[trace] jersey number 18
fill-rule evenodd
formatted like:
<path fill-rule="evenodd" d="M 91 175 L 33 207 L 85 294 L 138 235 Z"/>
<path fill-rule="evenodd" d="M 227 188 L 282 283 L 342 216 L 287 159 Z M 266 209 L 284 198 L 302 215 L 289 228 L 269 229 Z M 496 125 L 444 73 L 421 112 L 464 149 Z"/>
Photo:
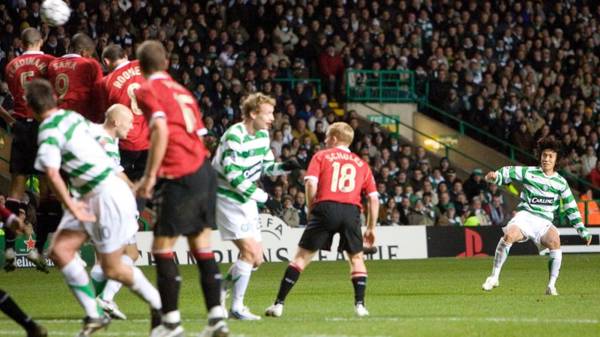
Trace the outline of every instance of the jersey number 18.
<path fill-rule="evenodd" d="M 331 188 L 330 188 L 332 192 L 338 192 L 338 191 L 346 193 L 353 191 L 355 187 L 356 169 L 353 164 L 347 163 L 342 165 L 340 162 L 335 162 L 331 164 L 333 168 L 333 173 L 331 183 Z"/>

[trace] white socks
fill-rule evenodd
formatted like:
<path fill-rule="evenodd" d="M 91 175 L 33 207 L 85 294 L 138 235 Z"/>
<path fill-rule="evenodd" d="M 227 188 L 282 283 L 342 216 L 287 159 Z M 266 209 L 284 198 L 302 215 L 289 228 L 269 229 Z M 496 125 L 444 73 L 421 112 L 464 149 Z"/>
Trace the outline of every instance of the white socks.
<path fill-rule="evenodd" d="M 562 259 L 562 252 L 560 248 L 556 250 L 550 250 L 549 257 L 548 268 L 549 266 L 549 280 L 548 287 L 554 287 L 557 279 L 559 275 Z"/>
<path fill-rule="evenodd" d="M 99 296 L 104 300 L 109 302 L 113 301 L 115 296 L 122 287 L 122 283 L 112 280 L 108 280 L 103 292 Z M 134 261 L 127 255 L 122 255 L 121 259 L 123 263 L 129 266 L 134 266 Z"/>
<path fill-rule="evenodd" d="M 98 308 L 95 297 L 95 290 L 85 269 L 78 259 L 74 259 L 61 269 L 67 283 L 73 292 L 75 296 L 85 311 L 86 315 L 92 318 L 98 318 L 103 314 L 101 309 Z"/>
<path fill-rule="evenodd" d="M 238 311 L 242 309 L 244 305 L 243 302 L 253 268 L 253 265 L 241 260 L 237 260 L 231 269 L 230 273 L 232 277 L 232 304 L 231 309 L 234 311 Z"/>
<path fill-rule="evenodd" d="M 505 242 L 503 238 L 501 238 L 497 246 L 495 254 L 494 259 L 492 274 L 493 277 L 498 278 L 500 274 L 502 267 L 506 260 L 508 256 L 510 249 L 512 245 Z"/>
<path fill-rule="evenodd" d="M 130 289 L 135 293 L 144 299 L 152 308 L 157 310 L 162 308 L 161 300 L 159 292 L 156 289 L 148 280 L 140 269 L 134 266 L 130 266 L 133 270 L 133 284 Z"/>

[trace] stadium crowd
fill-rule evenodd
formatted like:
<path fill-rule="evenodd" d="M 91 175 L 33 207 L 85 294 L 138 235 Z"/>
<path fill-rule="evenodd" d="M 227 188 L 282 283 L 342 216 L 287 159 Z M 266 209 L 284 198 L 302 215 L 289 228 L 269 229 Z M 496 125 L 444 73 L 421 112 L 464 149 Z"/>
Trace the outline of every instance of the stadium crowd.
<path fill-rule="evenodd" d="M 68 53 L 71 34 L 83 31 L 96 40 L 98 56 L 109 43 L 120 44 L 132 59 L 136 45 L 147 39 L 162 41 L 170 54 L 169 73 L 191 90 L 200 103 L 208 131 L 207 142 L 213 149 L 228 126 L 240 119 L 240 101 L 245 93 L 258 90 L 277 99 L 276 118 L 272 128 L 272 147 L 276 157 L 283 160 L 293 156 L 306 166 L 314 152 L 321 148 L 328 124 L 341 119 L 351 123 L 358 134 L 352 149 L 369 160 L 375 173 L 382 205 L 380 224 L 468 225 L 475 223 L 500 225 L 506 220 L 502 197 L 496 189 L 481 182 L 482 171 L 477 170 L 464 182 L 458 179 L 447 158 L 433 164 L 423 149 L 404 145 L 375 126 L 363 128 L 351 111 L 339 117 L 330 106 L 330 100 L 343 101 L 344 69 L 410 69 L 429 85 L 431 102 L 455 116 L 475 124 L 529 152 L 539 137 L 548 135 L 561 138 L 569 150 L 565 168 L 576 175 L 587 176 L 600 188 L 600 169 L 597 165 L 600 128 L 597 118 L 600 107 L 600 79 L 592 75 L 599 71 L 600 33 L 598 26 L 600 8 L 587 1 L 397 1 L 393 0 L 371 1 L 206 1 L 71 1 L 73 13 L 66 27 L 50 28 L 40 20 L 39 1 L 10 1 L 0 4 L 0 68 L 23 51 L 18 33 L 27 26 L 40 27 L 45 39 L 44 52 L 57 56 Z M 299 176 L 274 178 L 263 182 L 273 197 L 267 204 L 267 209 L 281 216 L 292 225 L 306 225 L 302 172 Z M 0 84 L 0 104 L 7 108 L 12 107 L 5 83 Z M 310 82 L 291 82 L 291 78 L 319 78 L 322 84 L 322 93 Z"/>

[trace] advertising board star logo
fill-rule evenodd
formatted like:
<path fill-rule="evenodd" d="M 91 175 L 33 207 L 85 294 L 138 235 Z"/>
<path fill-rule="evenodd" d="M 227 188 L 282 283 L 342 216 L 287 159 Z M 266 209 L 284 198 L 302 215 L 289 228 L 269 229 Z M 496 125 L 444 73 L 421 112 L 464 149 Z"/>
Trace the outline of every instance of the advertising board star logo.
<path fill-rule="evenodd" d="M 27 251 L 30 251 L 34 249 L 35 247 L 36 240 L 33 240 L 31 234 L 27 240 L 23 242 L 26 244 Z"/>

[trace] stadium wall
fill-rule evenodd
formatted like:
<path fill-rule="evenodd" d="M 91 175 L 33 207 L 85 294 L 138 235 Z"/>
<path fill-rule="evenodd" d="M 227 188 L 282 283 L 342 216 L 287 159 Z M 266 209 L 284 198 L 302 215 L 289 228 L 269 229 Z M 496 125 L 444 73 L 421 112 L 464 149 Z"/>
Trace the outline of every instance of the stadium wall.
<path fill-rule="evenodd" d="M 414 115 L 417 111 L 417 105 L 412 103 L 369 103 L 369 106 L 390 116 L 396 117 L 403 123 L 412 127 L 414 127 Z M 348 103 L 346 107 L 348 111 L 356 111 L 358 115 L 371 122 L 376 122 L 387 129 L 391 132 L 396 132 L 396 123 L 392 118 L 386 117 L 373 111 L 372 109 L 366 107 L 364 103 Z M 399 126 L 400 136 L 401 136 L 408 140 L 413 140 L 415 136 L 413 130 L 401 125 Z"/>
<path fill-rule="evenodd" d="M 502 227 L 437 227 L 415 226 L 376 227 L 376 242 L 377 252 L 366 256 L 367 260 L 384 260 L 421 259 L 435 257 L 454 257 L 461 258 L 493 256 L 498 241 L 502 234 Z M 292 258 L 296 251 L 303 229 L 289 227 L 279 218 L 266 214 L 260 214 L 264 251 L 264 257 L 267 262 L 287 262 Z M 593 238 L 591 246 L 585 246 L 573 228 L 559 228 L 564 253 L 600 253 L 600 228 L 590 228 Z M 222 241 L 218 231 L 214 231 L 212 239 L 214 253 L 219 263 L 230 263 L 237 260 L 238 250 L 229 242 Z M 137 232 L 137 242 L 141 257 L 136 261 L 136 265 L 150 265 L 155 263 L 151 252 L 151 247 L 153 236 L 152 232 Z M 20 236 L 17 241 L 17 266 L 23 268 L 34 268 L 33 264 L 26 259 L 27 252 L 35 246 L 35 236 L 28 237 Z M 178 264 L 194 264 L 195 260 L 188 250 L 186 241 L 181 237 L 176 244 L 174 249 Z M 314 258 L 318 261 L 331 261 L 344 260 L 345 256 L 336 251 L 339 239 L 335 236 L 331 252 L 322 251 Z M 538 254 L 538 249 L 532 242 L 514 245 L 510 255 Z M 82 258 L 91 266 L 94 262 L 94 249 L 90 244 L 86 244 L 81 251 Z M 4 264 L 4 246 L 3 233 L 0 229 L 0 265 Z"/>
<path fill-rule="evenodd" d="M 455 257 L 459 258 L 485 256 L 493 256 L 498 241 L 502 235 L 502 227 L 445 227 L 403 226 L 385 227 L 376 227 L 376 241 L 377 253 L 367 255 L 367 260 L 385 260 L 418 259 L 434 257 Z M 287 262 L 292 258 L 296 251 L 303 229 L 289 227 L 279 218 L 266 214 L 260 214 L 265 262 Z M 571 228 L 559 228 L 564 253 L 600 253 L 600 228 L 593 228 L 589 230 L 594 236 L 592 246 L 586 247 L 578 236 L 575 230 Z M 216 258 L 219 263 L 233 263 L 237 258 L 238 250 L 229 242 L 221 241 L 218 231 L 214 231 L 212 241 Z M 141 258 L 137 261 L 137 265 L 146 265 L 153 264 L 154 260 L 150 251 L 152 239 L 152 232 L 139 232 L 137 236 Z M 188 250 L 186 240 L 180 239 L 174 247 L 179 264 L 194 264 L 195 260 Z M 332 261 L 345 259 L 344 255 L 337 252 L 338 239 L 336 235 L 333 241 L 332 252 L 321 251 L 316 255 L 315 260 L 320 261 Z M 533 243 L 515 245 L 511 250 L 511 255 L 538 254 L 538 249 Z"/>
<path fill-rule="evenodd" d="M 514 165 L 519 164 L 515 161 L 511 161 L 508 157 L 477 141 L 468 136 L 462 135 L 456 130 L 419 112 L 414 112 L 414 128 L 439 140 L 482 162 L 489 166 L 489 168 L 496 168 L 508 165 Z M 482 168 L 481 165 L 465 157 L 454 151 L 450 151 L 448 155 L 450 162 L 468 172 L 476 168 Z M 416 134 L 413 140 L 415 145 L 422 146 L 429 150 L 433 150 L 437 152 L 441 155 L 445 155 L 443 146 L 438 146 L 437 149 L 432 149 L 431 139 L 418 134 Z"/>

